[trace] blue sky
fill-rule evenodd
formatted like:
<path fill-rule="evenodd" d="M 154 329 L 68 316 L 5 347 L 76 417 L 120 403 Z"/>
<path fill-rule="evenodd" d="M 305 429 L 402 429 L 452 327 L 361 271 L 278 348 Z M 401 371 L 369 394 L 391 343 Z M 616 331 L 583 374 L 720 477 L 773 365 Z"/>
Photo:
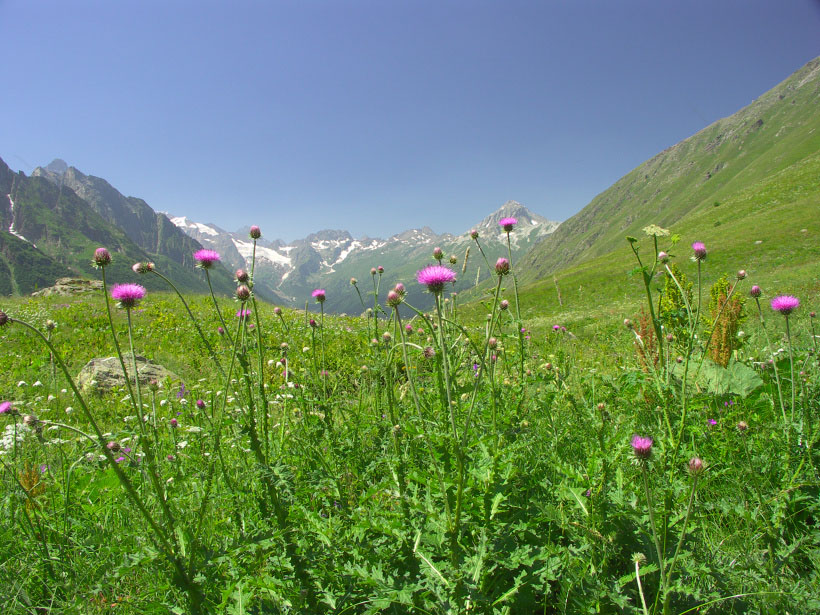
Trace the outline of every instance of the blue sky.
<path fill-rule="evenodd" d="M 14 169 L 27 173 L 59 156 L 86 173 L 103 177 L 125 194 L 142 197 L 156 209 L 233 229 L 258 223 L 267 238 L 293 239 L 324 228 L 344 228 L 356 235 L 384 236 L 426 224 L 438 232 L 461 232 L 512 198 L 550 219 L 565 220 L 626 173 L 656 153 L 741 108 L 820 53 L 820 1 L 686 0 L 407 1 L 396 0 L 274 1 L 65 1 L 0 0 L 0 156 Z"/>

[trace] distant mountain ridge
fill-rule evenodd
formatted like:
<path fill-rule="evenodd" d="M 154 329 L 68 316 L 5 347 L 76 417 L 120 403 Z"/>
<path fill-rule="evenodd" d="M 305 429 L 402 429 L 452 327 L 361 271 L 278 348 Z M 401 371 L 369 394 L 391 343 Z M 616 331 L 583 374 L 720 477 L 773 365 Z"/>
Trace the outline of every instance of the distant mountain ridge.
<path fill-rule="evenodd" d="M 454 255 L 458 260 L 456 268 L 461 270 L 467 247 L 473 247 L 470 257 L 469 285 L 474 285 L 476 277 L 487 278 L 489 272 L 467 231 L 459 235 L 447 233 L 437 234 L 429 226 L 398 233 L 387 239 L 365 237 L 355 238 L 345 230 L 323 230 L 286 244 L 280 240 L 268 241 L 263 237 L 257 244 L 255 283 L 265 285 L 281 302 L 294 307 L 304 306 L 304 302 L 314 288 L 323 287 L 335 301 L 327 300 L 326 309 L 338 312 L 358 312 L 363 309 L 357 294 L 350 286 L 350 277 L 361 279 L 363 284 L 370 285 L 369 274 L 372 267 L 381 265 L 385 270 L 382 280 L 382 289 L 401 281 L 409 287 L 417 270 L 430 263 L 433 247 L 441 247 L 447 256 Z M 517 258 L 560 225 L 534 213 L 516 201 L 508 201 L 475 225 L 486 253 L 496 257 L 506 253 L 506 235 L 498 225 L 500 218 L 515 217 L 519 222 L 511 237 L 513 253 Z M 186 217 L 169 215 L 171 222 L 202 243 L 218 251 L 234 266 L 249 267 L 253 245 L 246 234 L 226 232 L 215 225 L 192 221 Z M 413 298 L 420 307 L 429 307 L 430 296 L 419 295 Z M 373 285 L 361 287 L 371 291 Z M 469 284 L 465 279 L 461 287 Z"/>
<path fill-rule="evenodd" d="M 413 300 L 420 308 L 430 307 L 430 297 L 413 284 L 415 272 L 432 261 L 432 249 L 439 246 L 464 274 L 454 290 L 464 290 L 490 275 L 490 270 L 480 257 L 469 234 L 438 234 L 428 227 L 405 230 L 387 239 L 352 236 L 347 230 L 322 230 L 290 243 L 264 237 L 254 244 L 247 234 L 248 227 L 235 232 L 187 218 L 154 211 L 143 199 L 125 196 L 104 179 L 83 173 L 59 158 L 43 167 L 37 167 L 30 176 L 13 172 L 0 159 L 0 198 L 4 192 L 6 204 L 0 203 L 0 294 L 27 294 L 53 284 L 57 278 L 71 276 L 98 278 L 91 264 L 94 248 L 105 245 L 116 258 L 107 271 L 112 282 L 138 281 L 150 288 L 165 288 L 161 281 L 151 276 L 139 276 L 130 270 L 135 261 L 151 260 L 184 291 L 204 292 L 202 273 L 194 269 L 193 253 L 204 246 L 220 252 L 223 261 L 210 272 L 216 292 L 230 296 L 234 289 L 231 270 L 250 267 L 255 255 L 255 290 L 260 298 L 300 308 L 315 287 L 326 288 L 331 299 L 325 306 L 331 312 L 360 312 L 363 308 L 358 295 L 350 286 L 350 278 L 361 278 L 363 297 L 373 289 L 368 278 L 373 267 L 383 266 L 382 290 L 401 280 L 408 285 Z M 509 201 L 475 225 L 486 254 L 493 259 L 506 252 L 506 236 L 497 224 L 502 217 L 515 217 L 520 221 L 512 239 L 512 249 L 516 259 L 559 226 L 514 201 Z M 473 248 L 467 268 L 462 265 L 469 248 Z"/>

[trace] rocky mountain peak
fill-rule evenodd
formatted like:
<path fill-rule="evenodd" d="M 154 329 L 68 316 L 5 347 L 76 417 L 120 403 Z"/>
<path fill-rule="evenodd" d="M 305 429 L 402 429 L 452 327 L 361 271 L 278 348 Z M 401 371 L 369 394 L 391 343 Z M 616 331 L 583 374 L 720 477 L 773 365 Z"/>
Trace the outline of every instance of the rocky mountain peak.
<path fill-rule="evenodd" d="M 557 224 L 531 211 L 520 203 L 513 200 L 508 200 L 497 210 L 482 220 L 475 228 L 480 231 L 484 230 L 494 234 L 499 230 L 498 222 L 504 218 L 517 218 L 519 225 L 539 225 L 544 224 L 550 226 L 557 226 Z"/>
<path fill-rule="evenodd" d="M 44 168 L 51 173 L 60 175 L 64 174 L 69 168 L 66 162 L 62 159 L 56 158 Z"/>

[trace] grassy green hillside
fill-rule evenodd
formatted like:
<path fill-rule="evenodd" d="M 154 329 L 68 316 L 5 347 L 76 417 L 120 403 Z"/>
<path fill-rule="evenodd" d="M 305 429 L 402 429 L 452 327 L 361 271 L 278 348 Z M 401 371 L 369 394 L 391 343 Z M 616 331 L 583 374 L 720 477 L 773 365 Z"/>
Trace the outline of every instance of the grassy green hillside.
<path fill-rule="evenodd" d="M 533 249 L 522 263 L 521 276 L 526 282 L 550 277 L 554 272 L 606 254 L 622 247 L 624 235 L 641 235 L 640 229 L 649 224 L 678 228 L 691 227 L 694 220 L 704 216 L 712 223 L 730 223 L 732 205 L 738 194 L 783 172 L 788 173 L 778 181 L 789 181 L 792 167 L 820 151 L 820 58 L 811 61 L 783 82 L 732 116 L 718 121 L 691 137 L 663 151 L 635 169 L 597 197 L 579 213 L 562 224 L 556 231 Z M 748 222 L 739 229 L 744 235 L 754 227 Z M 739 256 L 747 257 L 741 243 Z M 742 214 L 733 211 L 735 219 Z"/>
<path fill-rule="evenodd" d="M 748 282 L 762 287 L 766 296 L 782 293 L 798 294 L 805 298 L 816 297 L 820 292 L 820 153 L 815 153 L 764 179 L 751 184 L 717 204 L 705 205 L 694 209 L 669 228 L 681 236 L 681 241 L 672 252 L 675 261 L 688 276 L 696 275 L 696 265 L 689 261 L 692 241 L 704 241 L 709 253 L 703 269 L 704 281 L 710 283 L 722 273 L 732 274 L 741 268 L 749 273 Z M 603 256 L 589 259 L 555 274 L 563 303 L 559 304 L 555 281 L 552 276 L 526 286 L 520 294 L 525 315 L 546 324 L 556 321 L 590 325 L 600 318 L 621 318 L 634 315 L 640 300 L 640 276 L 628 276 L 636 262 L 623 233 L 616 248 Z M 651 239 L 638 229 L 640 253 L 651 260 L 653 250 Z M 530 274 L 523 263 L 519 270 L 524 278 Z"/>

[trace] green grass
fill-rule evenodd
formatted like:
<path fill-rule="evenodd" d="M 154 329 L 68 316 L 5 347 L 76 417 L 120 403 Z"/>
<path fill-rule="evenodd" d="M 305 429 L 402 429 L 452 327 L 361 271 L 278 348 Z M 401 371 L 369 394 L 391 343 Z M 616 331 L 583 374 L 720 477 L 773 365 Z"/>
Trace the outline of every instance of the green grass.
<path fill-rule="evenodd" d="M 682 388 L 680 365 L 654 375 L 636 360 L 634 334 L 622 326 L 623 314 L 634 314 L 643 291 L 624 274 L 633 264 L 628 253 L 617 263 L 592 263 L 574 273 L 591 291 L 578 293 L 561 277 L 565 309 L 527 307 L 522 339 L 511 309 L 498 315 L 497 348 L 484 354 L 487 332 L 484 316 L 475 305 L 458 308 L 458 325 L 443 325 L 450 370 L 443 372 L 443 348 L 429 322 L 414 318 L 405 360 L 395 322 L 326 316 L 324 329 L 311 329 L 304 313 L 286 310 L 280 319 L 268 304 L 258 304 L 263 354 L 260 369 L 255 314 L 233 362 L 232 383 L 221 374 L 175 295 L 151 291 L 133 313 L 135 350 L 172 368 L 183 380 L 142 391 L 148 423 L 144 432 L 126 390 L 85 397 L 93 417 L 124 459 L 112 466 L 101 446 L 68 429 L 93 430 L 61 374 L 54 378 L 48 351 L 17 322 L 0 328 L 0 390 L 21 416 L 2 415 L 5 454 L 0 455 L 0 598 L 9 613 L 189 613 L 421 613 L 642 613 L 633 555 L 642 554 L 641 582 L 650 611 L 665 612 L 738 613 L 809 612 L 819 608 L 818 452 L 820 379 L 807 316 L 817 296 L 799 294 L 804 304 L 791 318 L 795 355 L 802 375 L 792 423 L 788 357 L 776 355 L 785 406 L 781 407 L 772 369 L 749 368 L 772 355 L 752 311 L 727 391 L 714 388 L 715 367 L 697 368 L 703 339 L 694 345 L 689 386 Z M 103 296 L 8 299 L 1 307 L 6 313 L 44 329 L 49 319 L 57 323 L 50 336 L 73 375 L 92 357 L 112 355 L 114 350 Z M 720 251 L 713 211 L 704 211 L 705 279 L 742 266 L 777 290 L 811 287 L 808 264 L 788 268 L 764 242 L 759 263 L 738 265 Z M 231 365 L 232 348 L 219 333 L 210 298 L 189 295 L 188 301 L 223 369 Z M 663 559 L 654 545 L 640 466 L 635 465 L 629 442 L 635 432 L 656 440 L 647 476 Z M 112 469 L 117 466 L 171 545 L 165 551 Z M 706 462 L 687 523 L 684 519 L 693 484 L 685 463 L 696 454 Z M 771 201 L 801 202 L 791 179 L 781 189 L 757 190 Z M 784 319 L 766 310 L 767 327 L 776 347 L 784 343 Z M 129 346 L 123 310 L 115 310 L 114 326 L 124 350 Z M 24 413 L 42 420 L 40 435 L 22 427 Z M 238 303 L 219 301 L 232 330 Z M 692 274 L 685 242 L 675 259 Z M 662 590 L 658 564 L 670 575 L 669 590 Z M 615 287 L 611 271 L 618 270 L 630 286 Z M 733 207 L 758 207 L 741 193 Z M 287 357 L 291 387 L 285 384 L 280 361 Z M 26 433 L 15 446 L 9 442 L 15 428 Z M 175 559 L 185 562 L 186 578 L 173 568 Z M 812 251 L 808 243 L 794 248 L 798 257 Z M 596 300 L 594 291 L 609 293 L 613 301 Z M 792 236 L 769 232 L 772 243 Z M 425 346 L 435 347 L 435 357 L 424 359 Z M 157 461 L 155 471 L 145 456 L 150 451 Z"/>

